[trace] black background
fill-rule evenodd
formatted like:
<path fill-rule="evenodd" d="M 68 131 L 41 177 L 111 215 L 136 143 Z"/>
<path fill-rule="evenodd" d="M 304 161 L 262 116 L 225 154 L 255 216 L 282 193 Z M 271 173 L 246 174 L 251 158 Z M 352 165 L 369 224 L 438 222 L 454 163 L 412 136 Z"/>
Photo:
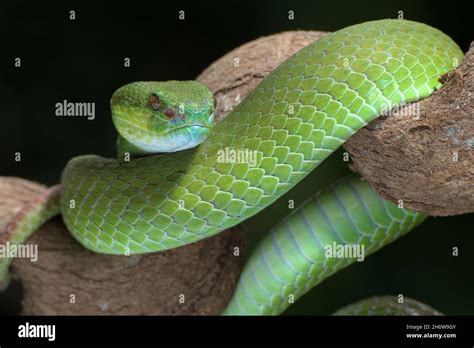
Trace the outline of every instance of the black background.
<path fill-rule="evenodd" d="M 109 99 L 114 90 L 126 83 L 139 80 L 192 80 L 212 62 L 230 50 L 252 39 L 281 31 L 298 29 L 332 31 L 364 21 L 398 16 L 398 11 L 403 11 L 405 18 L 425 22 L 449 34 L 466 52 L 473 37 L 471 12 L 466 2 L 396 1 L 391 2 L 377 1 L 240 1 L 192 1 L 62 2 L 52 5 L 46 2 L 4 1 L 0 6 L 0 40 L 1 44 L 0 75 L 1 120 L 0 175 L 18 176 L 48 184 L 58 183 L 62 168 L 71 157 L 89 152 L 113 157 L 116 133 L 110 120 Z M 342 306 L 368 296 L 400 293 L 423 301 L 447 314 L 474 314 L 474 280 L 472 276 L 474 261 L 473 214 L 457 217 L 431 218 L 413 232 L 365 261 L 339 273 L 312 291 L 289 310 L 289 314 L 328 314 Z M 349 172 L 340 162 L 340 153 L 336 153 L 318 172 L 298 186 L 292 197 L 299 202 L 309 193 Z M 286 215 L 284 203 L 279 203 L 272 212 L 266 211 L 246 223 L 251 245 L 276 222 L 274 217 Z M 75 102 L 96 102 L 96 119 L 90 122 L 84 117 L 55 117 L 55 104 L 64 100 Z M 20 289 L 16 283 L 6 294 L 0 295 L 0 313 L 16 313 L 19 309 L 18 296 Z M 22 162 L 14 162 L 14 152 L 22 152 Z M 16 56 L 22 59 L 21 69 L 13 67 Z M 125 57 L 131 58 L 131 68 L 125 68 L 123 62 Z M 178 10 L 185 10 L 185 21 L 178 20 Z M 450 252 L 455 245 L 461 254 L 454 258 Z M 69 20 L 69 10 L 76 11 L 76 20 Z M 294 10 L 295 20 L 288 20 L 288 10 Z"/>

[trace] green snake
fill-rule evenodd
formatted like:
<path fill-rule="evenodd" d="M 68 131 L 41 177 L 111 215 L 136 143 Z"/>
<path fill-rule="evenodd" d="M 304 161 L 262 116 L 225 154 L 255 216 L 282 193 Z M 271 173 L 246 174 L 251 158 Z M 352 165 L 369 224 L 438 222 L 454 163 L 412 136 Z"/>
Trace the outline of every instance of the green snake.
<path fill-rule="evenodd" d="M 383 112 L 394 106 L 425 98 L 440 86 L 439 77 L 457 66 L 463 56 L 462 51 L 447 35 L 427 25 L 407 20 L 379 20 L 351 26 L 327 35 L 296 53 L 269 75 L 223 120 L 213 125 L 214 99 L 207 87 L 195 81 L 135 82 L 119 88 L 111 98 L 112 117 L 119 134 L 118 145 L 119 159 L 107 159 L 92 154 L 71 159 L 62 174 L 61 183 L 17 214 L 2 235 L 2 242 L 21 244 L 46 220 L 60 212 L 70 233 L 87 249 L 106 254 L 130 254 L 156 252 L 186 245 L 217 234 L 251 217 L 270 205 L 299 182 L 356 132 Z M 253 252 L 245 266 L 234 295 L 223 314 L 278 314 L 315 285 L 355 260 L 347 257 L 339 258 L 325 255 L 326 245 L 363 245 L 367 256 L 405 233 L 424 220 L 425 215 L 401 208 L 381 198 L 362 180 L 354 176 L 338 182 L 326 190 L 316 194 L 272 229 Z M 221 157 L 223 150 L 254 154 L 255 161 L 224 161 Z M 7 285 L 10 260 L 4 258 L 0 263 L 0 280 Z"/>

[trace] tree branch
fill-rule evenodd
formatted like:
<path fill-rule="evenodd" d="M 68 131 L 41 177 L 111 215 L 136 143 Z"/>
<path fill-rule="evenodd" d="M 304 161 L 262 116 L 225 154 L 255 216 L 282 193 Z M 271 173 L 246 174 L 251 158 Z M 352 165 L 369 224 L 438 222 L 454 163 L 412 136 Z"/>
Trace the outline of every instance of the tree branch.
<path fill-rule="evenodd" d="M 243 233 L 239 227 L 230 229 L 214 237 L 179 248 L 164 252 L 143 255 L 121 256 L 103 255 L 86 250 L 69 234 L 59 217 L 47 223 L 28 240 L 27 244 L 38 245 L 38 262 L 32 262 L 28 259 L 14 259 L 12 266 L 14 274 L 21 279 L 23 287 L 22 314 L 40 315 L 47 314 L 198 314 L 219 315 L 232 296 L 241 268 L 241 257 L 234 256 L 234 248 L 238 247 L 242 256 L 244 240 Z M 45 191 L 45 186 L 18 178 L 0 177 L 0 232 L 18 210 L 37 195 Z"/>

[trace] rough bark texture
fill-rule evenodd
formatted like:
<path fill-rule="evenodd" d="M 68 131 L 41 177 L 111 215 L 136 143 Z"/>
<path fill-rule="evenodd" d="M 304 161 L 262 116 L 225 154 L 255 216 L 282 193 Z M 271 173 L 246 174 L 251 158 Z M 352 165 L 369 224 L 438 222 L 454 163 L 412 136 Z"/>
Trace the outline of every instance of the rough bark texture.
<path fill-rule="evenodd" d="M 352 137 L 343 147 L 349 152 L 352 160 L 351 169 L 360 173 L 381 196 L 393 201 L 403 200 L 404 207 L 434 215 L 446 216 L 474 212 L 474 43 L 458 68 L 443 76 L 444 85 L 430 97 L 417 103 L 408 104 L 386 116 L 376 119 Z"/>
<path fill-rule="evenodd" d="M 444 77 L 444 86 L 432 96 L 418 103 L 409 104 L 393 113 L 393 117 L 380 117 L 354 135 L 343 147 L 350 153 L 351 169 L 360 173 L 379 194 L 388 199 L 397 203 L 402 199 L 404 207 L 434 215 L 456 215 L 474 211 L 474 107 L 473 102 L 474 84 L 473 47 L 469 52 L 459 68 Z M 215 91 L 218 102 L 218 117 L 226 113 L 239 103 L 262 79 L 287 58 L 308 44 L 325 34 L 321 32 L 301 31 L 291 31 L 258 39 L 233 50 L 209 66 L 198 78 Z"/>
<path fill-rule="evenodd" d="M 219 314 L 231 296 L 241 268 L 241 257 L 233 257 L 233 247 L 243 248 L 243 232 L 236 228 L 192 245 L 161 253 L 131 257 L 99 255 L 86 250 L 73 240 L 59 218 L 44 225 L 28 242 L 39 244 L 40 256 L 37 263 L 19 259 L 13 261 L 13 270 L 23 283 L 23 314 Z M 445 86 L 433 96 L 419 103 L 421 115 L 416 121 L 411 117 L 383 117 L 373 122 L 349 140 L 344 147 L 350 152 L 352 161 L 351 168 L 360 172 L 381 195 L 392 200 L 403 200 L 405 206 L 434 215 L 452 215 L 474 211 L 474 176 L 473 159 L 474 135 L 472 117 L 473 65 L 471 53 L 459 69 L 445 78 Z M 210 65 L 198 78 L 214 91 L 218 102 L 217 119 L 221 119 L 251 91 L 267 75 L 288 57 L 325 34 L 321 32 L 295 31 L 264 37 L 241 46 Z M 33 197 L 46 189 L 43 185 L 16 178 L 0 178 L 0 231 L 12 216 Z M 185 301 L 181 304 L 179 300 L 183 293 Z M 76 303 L 70 303 L 73 294 Z M 452 160 L 456 153 L 457 161 Z M 402 114 L 409 112 L 402 109 Z"/>
<path fill-rule="evenodd" d="M 217 315 L 222 311 L 232 295 L 241 267 L 241 257 L 234 256 L 235 246 L 243 252 L 244 236 L 239 227 L 228 230 L 214 237 L 183 247 L 160 253 L 129 256 L 113 256 L 94 253 L 85 249 L 71 237 L 60 219 L 56 218 L 48 222 L 29 239 L 27 244 L 38 244 L 39 257 L 37 262 L 32 262 L 28 259 L 14 259 L 12 265 L 13 274 L 21 279 L 23 287 L 22 314 L 42 315 L 47 314 L 200 314 Z M 0 231 L 13 215 L 35 196 L 44 192 L 46 186 L 18 178 L 0 177 Z"/>

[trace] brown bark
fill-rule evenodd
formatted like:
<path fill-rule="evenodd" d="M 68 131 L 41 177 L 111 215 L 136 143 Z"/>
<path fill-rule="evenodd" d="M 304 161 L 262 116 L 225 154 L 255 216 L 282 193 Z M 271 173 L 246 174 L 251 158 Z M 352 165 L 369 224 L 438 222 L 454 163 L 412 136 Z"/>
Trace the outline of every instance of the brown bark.
<path fill-rule="evenodd" d="M 23 287 L 22 314 L 202 314 L 217 315 L 222 311 L 232 295 L 241 267 L 241 257 L 234 256 L 234 248 L 238 247 L 242 256 L 244 240 L 243 233 L 239 227 L 230 229 L 218 235 L 187 246 L 160 253 L 128 256 L 113 256 L 94 253 L 85 249 L 71 237 L 60 219 L 56 218 L 45 224 L 28 240 L 27 244 L 38 244 L 38 262 L 32 262 L 28 259 L 14 259 L 12 265 L 13 274 L 21 279 Z M 0 177 L 0 231 L 14 214 L 33 198 L 45 191 L 46 186 L 18 178 Z"/>
<path fill-rule="evenodd" d="M 408 104 L 388 116 L 376 119 L 356 134 L 343 146 L 350 154 L 352 160 L 351 169 L 360 173 L 381 196 L 392 201 L 403 201 L 404 207 L 434 215 L 446 216 L 474 212 L 474 49 L 473 44 L 459 68 L 443 76 L 444 85 L 430 97 L 417 103 Z"/>

